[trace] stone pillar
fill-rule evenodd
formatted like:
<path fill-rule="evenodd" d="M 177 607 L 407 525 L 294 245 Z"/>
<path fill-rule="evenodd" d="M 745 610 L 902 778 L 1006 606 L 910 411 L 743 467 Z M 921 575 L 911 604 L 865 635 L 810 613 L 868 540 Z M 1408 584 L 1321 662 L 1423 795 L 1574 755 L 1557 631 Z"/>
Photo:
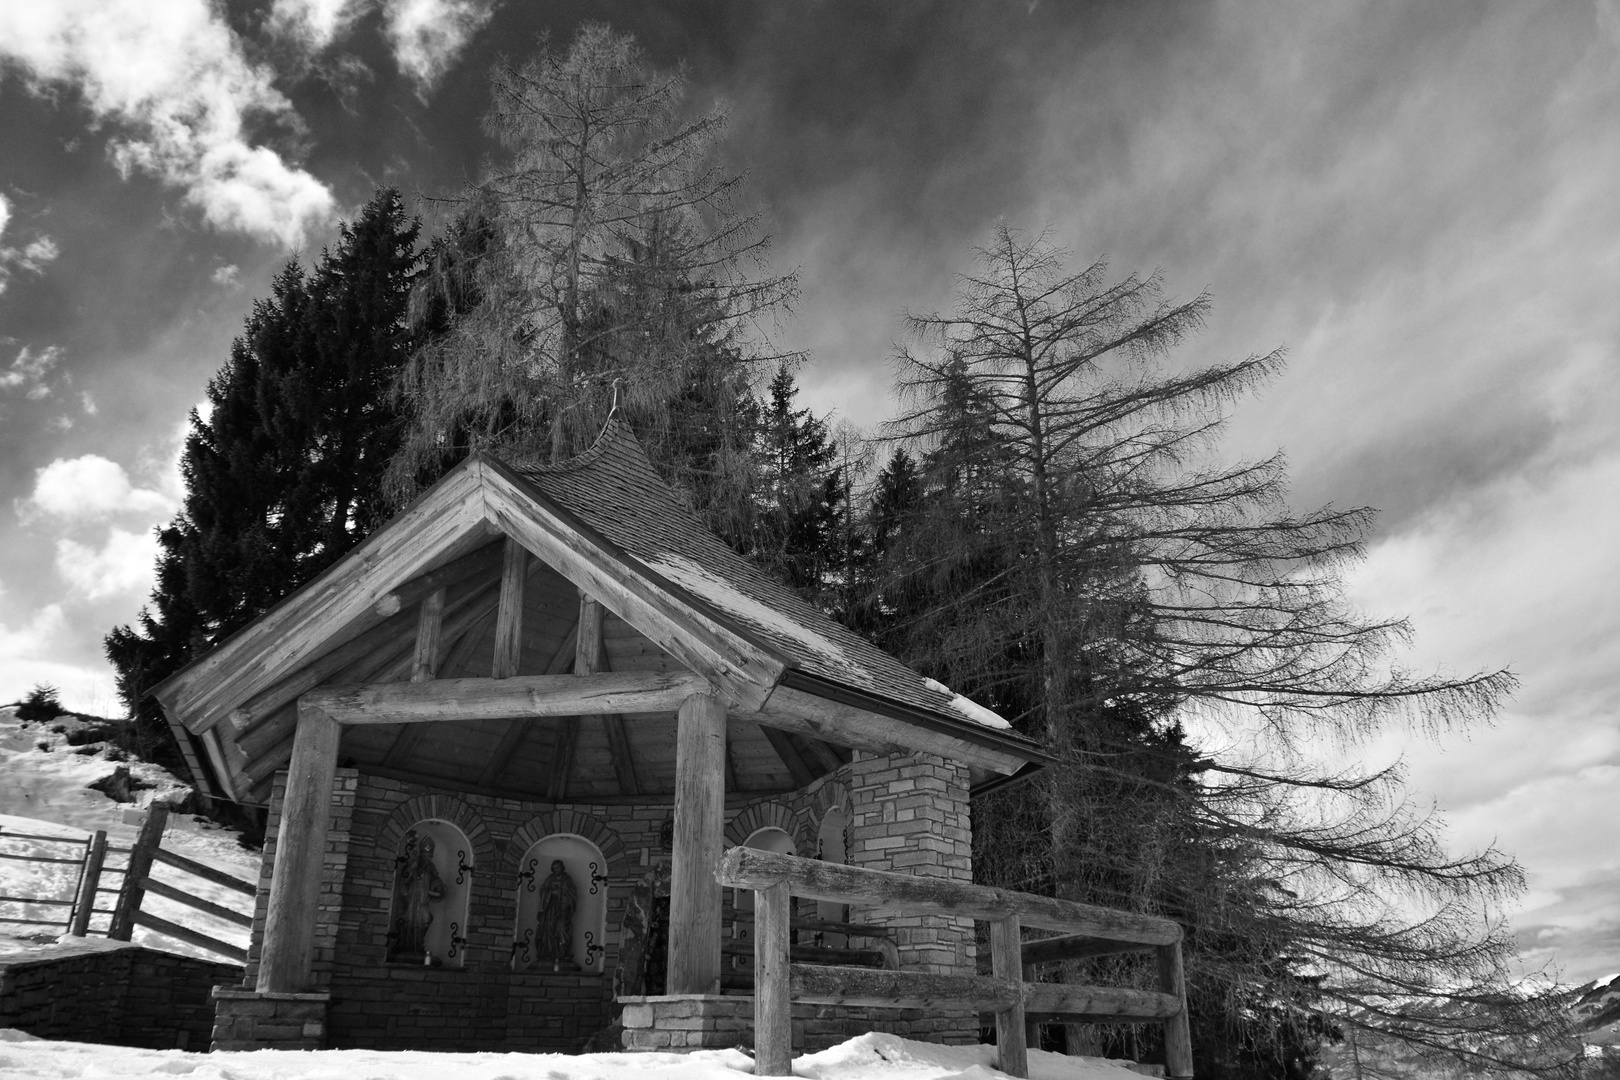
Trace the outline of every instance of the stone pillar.
<path fill-rule="evenodd" d="M 714 877 L 724 842 L 726 709 L 724 701 L 709 694 L 698 694 L 683 701 L 678 714 L 667 990 L 670 995 L 718 994 L 721 971 L 720 934 L 721 888 Z"/>

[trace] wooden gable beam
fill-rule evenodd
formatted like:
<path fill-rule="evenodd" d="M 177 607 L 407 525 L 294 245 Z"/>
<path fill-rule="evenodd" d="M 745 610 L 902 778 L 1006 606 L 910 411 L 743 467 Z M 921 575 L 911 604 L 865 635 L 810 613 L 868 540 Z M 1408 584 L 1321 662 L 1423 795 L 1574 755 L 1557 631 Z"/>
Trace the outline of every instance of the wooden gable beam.
<path fill-rule="evenodd" d="M 189 726 L 207 717 L 224 714 L 286 675 L 316 659 L 337 635 L 353 636 L 384 620 L 373 608 L 381 597 L 437 561 L 466 554 L 491 535 L 484 511 L 477 460 L 458 465 L 418 500 L 317 577 L 205 655 L 153 688 L 154 697 Z"/>
<path fill-rule="evenodd" d="M 518 674 L 522 647 L 521 633 L 525 582 L 529 553 L 518 540 L 508 537 L 505 544 L 499 603 L 497 610 L 494 650 L 491 675 L 496 679 L 509 678 Z"/>
<path fill-rule="evenodd" d="M 713 692 L 706 679 L 690 673 L 630 672 L 577 676 L 561 675 L 515 676 L 505 680 L 483 679 L 436 680 L 422 683 L 399 682 L 320 687 L 305 694 L 299 701 L 322 710 L 340 725 L 398 724 L 491 719 L 515 719 L 624 713 L 673 712 L 691 695 Z"/>
<path fill-rule="evenodd" d="M 761 730 L 787 769 L 797 787 L 805 787 L 816 779 L 816 774 L 787 733 L 776 728 L 762 725 Z"/>
<path fill-rule="evenodd" d="M 732 700 L 753 711 L 762 708 L 788 666 L 785 660 L 670 592 L 668 586 L 628 555 L 605 549 L 606 542 L 557 509 L 531 484 L 494 459 L 480 458 L 478 464 L 488 513 L 495 525 L 615 613 L 690 670 L 699 673 Z"/>
<path fill-rule="evenodd" d="M 418 682 L 428 681 L 436 677 L 437 666 L 446 590 L 441 586 L 424 597 L 421 602 L 411 676 L 411 681 Z"/>
<path fill-rule="evenodd" d="M 580 598 L 580 628 L 578 652 L 574 670 L 577 675 L 609 670 L 608 656 L 603 643 L 604 610 L 601 604 L 582 592 Z M 619 788 L 619 795 L 638 795 L 640 791 L 624 719 L 620 713 L 603 714 L 602 720 Z M 571 736 L 577 740 L 577 724 Z"/>

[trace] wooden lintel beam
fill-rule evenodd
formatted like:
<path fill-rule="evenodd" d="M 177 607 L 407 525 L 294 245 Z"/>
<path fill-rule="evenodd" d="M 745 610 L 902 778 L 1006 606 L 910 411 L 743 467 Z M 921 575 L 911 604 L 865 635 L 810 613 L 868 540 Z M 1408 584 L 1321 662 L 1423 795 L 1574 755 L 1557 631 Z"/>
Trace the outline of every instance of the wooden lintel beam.
<path fill-rule="evenodd" d="M 815 780 L 816 774 L 810 767 L 797 747 L 786 732 L 771 726 L 762 725 L 761 730 L 787 769 L 797 787 L 805 787 Z"/>
<path fill-rule="evenodd" d="M 510 678 L 518 674 L 521 651 L 521 627 L 528 553 L 521 543 L 510 537 L 506 540 L 502 573 L 492 668 L 492 677 L 496 679 Z"/>
<path fill-rule="evenodd" d="M 489 719 L 514 719 L 630 713 L 673 712 L 692 695 L 710 692 L 710 684 L 700 676 L 689 673 L 629 672 L 583 676 L 561 675 L 517 676 L 506 679 L 450 679 L 419 683 L 382 683 L 320 687 L 305 694 L 300 701 L 320 709 L 341 725 L 390 724 Z"/>

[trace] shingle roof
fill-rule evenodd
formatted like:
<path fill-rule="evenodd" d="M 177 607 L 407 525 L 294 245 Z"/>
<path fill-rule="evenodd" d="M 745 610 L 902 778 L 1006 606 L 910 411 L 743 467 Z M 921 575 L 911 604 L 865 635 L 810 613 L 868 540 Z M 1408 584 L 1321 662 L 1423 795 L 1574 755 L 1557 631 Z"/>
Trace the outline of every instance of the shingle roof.
<path fill-rule="evenodd" d="M 513 470 L 612 544 L 639 560 L 653 573 L 803 672 L 960 723 L 965 719 L 989 728 L 998 726 L 964 708 L 953 695 L 835 621 L 728 547 L 694 518 L 671 489 L 657 475 L 629 427 L 613 420 L 590 451 L 557 465 L 512 465 Z"/>

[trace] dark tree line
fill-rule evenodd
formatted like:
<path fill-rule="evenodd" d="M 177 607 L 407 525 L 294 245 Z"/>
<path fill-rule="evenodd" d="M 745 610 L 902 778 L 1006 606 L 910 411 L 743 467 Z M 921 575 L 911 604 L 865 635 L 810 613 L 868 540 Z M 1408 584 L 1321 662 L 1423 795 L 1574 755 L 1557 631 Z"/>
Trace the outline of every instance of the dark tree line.
<path fill-rule="evenodd" d="M 143 692 L 327 566 L 402 503 L 475 448 L 528 460 L 557 461 L 589 446 L 611 414 L 627 422 L 700 520 L 822 608 L 929 675 L 999 711 L 1058 757 L 1039 779 L 975 802 L 975 872 L 984 882 L 1172 916 L 1186 924 L 1199 1075 L 1212 1077 L 1318 1076 L 1321 1049 L 1348 1040 L 1367 1069 L 1381 1046 L 1465 1072 L 1507 1067 L 1550 1076 L 1574 1072 L 1556 1000 L 1510 980 L 1511 941 L 1495 912 L 1521 875 L 1501 852 L 1448 855 L 1432 822 L 1403 803 L 1398 770 L 1318 769 L 1323 746 L 1345 751 L 1392 722 L 1441 731 L 1485 718 L 1512 684 L 1506 672 L 1423 678 L 1398 668 L 1405 623 L 1367 618 L 1347 607 L 1341 573 L 1362 554 L 1370 510 L 1292 510 L 1281 458 L 1221 465 L 1217 445 L 1226 409 L 1282 369 L 1278 352 L 1191 370 L 1162 362 L 1202 324 L 1209 298 L 1167 302 L 1157 278 L 1113 277 L 1101 263 L 1075 271 L 1049 241 L 1001 226 L 962 279 L 953 311 L 914 317 L 897 366 L 904 411 L 877 444 L 853 439 L 798 403 L 793 358 L 773 350 L 764 326 L 792 301 L 794 279 L 770 271 L 757 218 L 740 211 L 742 178 L 716 164 L 724 111 L 691 112 L 680 75 L 654 71 L 630 39 L 591 25 L 572 44 L 496 70 L 488 130 L 503 152 L 475 185 L 443 203 L 443 227 L 423 249 L 394 192 L 381 192 L 309 272 L 291 263 L 250 317 L 186 442 L 184 511 L 164 531 L 153 606 L 106 639 L 126 703 L 158 741 L 168 736 Z M 1049 1033 L 1074 1048 L 1142 1050 L 1129 1030 Z M 1075 980 L 1146 978 L 1128 963 L 1099 959 L 1063 972 Z"/>

